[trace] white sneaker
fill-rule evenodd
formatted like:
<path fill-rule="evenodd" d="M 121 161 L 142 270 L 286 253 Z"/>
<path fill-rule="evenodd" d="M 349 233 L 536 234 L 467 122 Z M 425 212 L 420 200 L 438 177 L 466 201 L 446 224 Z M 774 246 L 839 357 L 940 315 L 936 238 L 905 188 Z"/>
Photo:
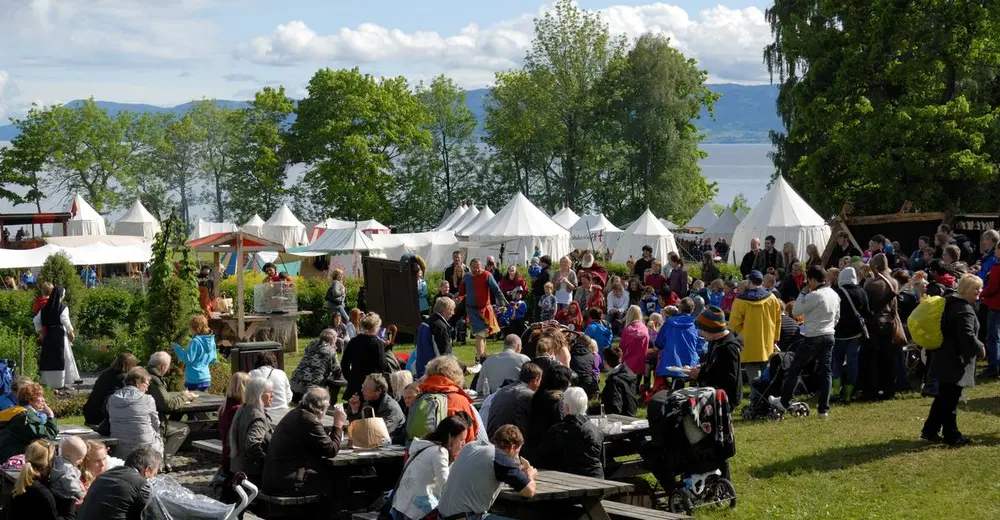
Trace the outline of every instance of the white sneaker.
<path fill-rule="evenodd" d="M 779 411 L 783 412 L 787 411 L 786 407 L 782 404 L 780 397 L 776 396 L 769 396 L 768 399 L 770 405 Z"/>
<path fill-rule="evenodd" d="M 818 415 L 820 418 L 825 419 L 829 417 L 829 412 L 820 412 Z"/>

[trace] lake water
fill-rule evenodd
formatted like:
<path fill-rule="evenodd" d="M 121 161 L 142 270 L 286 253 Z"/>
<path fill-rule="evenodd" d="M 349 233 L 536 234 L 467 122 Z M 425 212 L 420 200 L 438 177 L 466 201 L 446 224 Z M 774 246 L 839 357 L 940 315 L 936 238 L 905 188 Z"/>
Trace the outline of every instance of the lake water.
<path fill-rule="evenodd" d="M 706 144 L 701 147 L 709 156 L 699 162 L 703 173 L 709 181 L 717 182 L 719 191 L 714 201 L 719 204 L 728 204 L 737 194 L 743 193 L 752 208 L 766 192 L 774 166 L 767 154 L 772 150 L 771 144 Z M 56 210 L 60 201 L 52 200 L 47 204 L 43 202 L 43 210 Z M 10 212 L 14 210 L 8 201 L 0 201 L 0 212 Z M 17 211 L 35 211 L 32 206 L 17 207 Z M 0 147 L 7 146 L 8 142 L 0 142 Z"/>

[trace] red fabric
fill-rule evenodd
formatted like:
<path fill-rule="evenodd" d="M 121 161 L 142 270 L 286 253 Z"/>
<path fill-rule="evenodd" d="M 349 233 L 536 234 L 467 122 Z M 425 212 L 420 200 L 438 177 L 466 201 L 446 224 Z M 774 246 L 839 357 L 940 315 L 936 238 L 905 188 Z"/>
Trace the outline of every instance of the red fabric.
<path fill-rule="evenodd" d="M 735 300 L 738 295 L 737 291 L 733 290 L 728 294 L 724 295 L 722 300 L 721 307 L 723 311 L 728 312 L 732 310 L 734 300 Z"/>
<path fill-rule="evenodd" d="M 680 303 L 680 299 L 675 292 L 671 291 L 669 295 L 665 298 L 664 307 L 669 306 L 675 306 Z"/>
<path fill-rule="evenodd" d="M 608 276 L 607 270 L 596 262 L 594 262 L 590 268 L 580 268 L 580 272 L 586 272 L 592 275 L 595 284 L 598 284 L 602 286 L 606 285 Z"/>
<path fill-rule="evenodd" d="M 588 311 L 592 308 L 597 308 L 601 310 L 602 314 L 605 314 L 607 310 L 606 300 L 603 294 L 602 288 L 599 286 L 594 286 L 592 295 L 588 300 L 587 305 Z"/>
<path fill-rule="evenodd" d="M 36 298 L 32 306 L 33 314 L 37 314 L 47 303 L 49 299 L 49 296 L 41 296 Z"/>
<path fill-rule="evenodd" d="M 477 436 L 478 426 L 477 414 L 472 410 L 472 398 L 468 396 L 463 389 L 447 378 L 441 375 L 426 376 L 425 380 L 420 386 L 421 392 L 427 392 L 442 393 L 447 395 L 448 403 L 448 416 L 452 416 L 456 414 L 460 411 L 466 412 L 472 419 L 473 423 L 467 431 L 467 435 L 466 442 L 474 442 Z"/>
<path fill-rule="evenodd" d="M 498 283 L 500 289 L 503 294 L 507 295 L 516 288 L 520 288 L 522 292 L 526 292 L 526 283 L 524 279 L 519 276 L 516 280 L 511 280 L 508 276 L 504 276 Z"/>
<path fill-rule="evenodd" d="M 567 307 L 559 311 L 555 314 L 554 319 L 564 326 L 575 326 L 577 331 L 582 331 L 583 327 L 583 317 L 578 305 L 575 301 L 570 303 Z"/>
<path fill-rule="evenodd" d="M 642 374 L 644 371 L 645 362 L 650 341 L 649 333 L 647 326 L 640 321 L 628 325 L 622 330 L 620 346 L 622 351 L 623 361 L 634 374 Z"/>
<path fill-rule="evenodd" d="M 982 302 L 991 310 L 1000 311 L 1000 262 L 992 266 L 988 275 L 988 282 L 981 295 Z M 944 277 L 943 275 L 939 280 Z"/>
<path fill-rule="evenodd" d="M 797 275 L 793 274 L 792 277 L 797 287 L 797 288 L 801 289 L 805 284 L 805 276 L 806 275 L 802 274 Z"/>
<path fill-rule="evenodd" d="M 667 279 L 660 274 L 655 273 L 645 277 L 644 282 L 646 286 L 653 287 L 656 292 L 660 292 L 667 283 Z"/>

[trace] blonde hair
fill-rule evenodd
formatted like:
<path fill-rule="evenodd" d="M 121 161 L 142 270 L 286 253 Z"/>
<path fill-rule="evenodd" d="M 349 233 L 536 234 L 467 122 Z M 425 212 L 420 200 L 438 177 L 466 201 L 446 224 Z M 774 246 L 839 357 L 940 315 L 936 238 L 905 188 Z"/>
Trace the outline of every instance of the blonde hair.
<path fill-rule="evenodd" d="M 89 470 L 89 462 L 93 454 L 96 454 L 96 452 L 102 450 L 106 453 L 107 449 L 106 445 L 102 442 L 94 440 L 86 440 L 87 452 L 82 466 L 81 477 L 86 486 L 88 486 L 97 478 Z"/>
<path fill-rule="evenodd" d="M 982 288 L 983 284 L 982 279 L 973 274 L 964 274 L 959 281 L 956 290 L 959 295 L 964 295 L 972 291 L 977 291 Z"/>
<path fill-rule="evenodd" d="M 367 331 L 373 333 L 377 333 L 381 327 L 381 317 L 376 313 L 370 313 L 363 316 L 360 320 L 360 326 L 363 331 Z"/>
<path fill-rule="evenodd" d="M 242 404 L 245 399 L 246 388 L 251 378 L 247 372 L 237 372 L 232 374 L 232 375 L 226 396 L 228 398 L 237 399 Z"/>
<path fill-rule="evenodd" d="M 655 327 L 658 328 L 663 324 L 664 320 L 663 316 L 659 313 L 652 313 L 648 319 L 648 325 L 653 325 L 655 322 Z"/>
<path fill-rule="evenodd" d="M 211 334 L 211 330 L 209 327 L 207 318 L 203 315 L 196 315 L 190 319 L 189 324 L 192 331 L 197 335 L 207 335 Z"/>
<path fill-rule="evenodd" d="M 710 287 L 710 288 L 713 292 L 717 292 L 722 290 L 723 289 L 725 285 L 723 280 L 721 279 L 716 279 L 711 282 Z"/>
<path fill-rule="evenodd" d="M 413 374 L 408 370 L 399 370 L 391 373 L 389 378 L 392 392 L 393 395 L 398 397 L 402 395 L 406 387 L 413 383 Z"/>
<path fill-rule="evenodd" d="M 331 272 L 331 281 L 342 281 L 342 280 L 344 273 L 343 269 L 333 269 Z"/>
<path fill-rule="evenodd" d="M 439 375 L 445 377 L 460 386 L 464 381 L 464 373 L 457 359 L 453 356 L 438 356 L 429 362 L 426 366 L 426 375 L 429 376 Z"/>
<path fill-rule="evenodd" d="M 629 324 L 642 321 L 642 313 L 641 308 L 637 305 L 632 305 L 626 310 L 624 323 Z"/>
<path fill-rule="evenodd" d="M 26 447 L 24 455 L 24 464 L 22 469 L 16 480 L 12 496 L 16 497 L 25 493 L 26 489 L 32 485 L 35 479 L 39 478 L 50 466 L 55 453 L 55 445 L 41 439 L 33 442 Z"/>

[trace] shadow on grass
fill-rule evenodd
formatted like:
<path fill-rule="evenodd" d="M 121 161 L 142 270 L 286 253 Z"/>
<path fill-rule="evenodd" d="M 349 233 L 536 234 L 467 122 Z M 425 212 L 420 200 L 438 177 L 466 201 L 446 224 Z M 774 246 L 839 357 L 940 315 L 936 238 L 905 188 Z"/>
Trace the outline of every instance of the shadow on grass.
<path fill-rule="evenodd" d="M 750 473 L 754 478 L 766 479 L 781 475 L 788 475 L 798 472 L 833 471 L 874 462 L 910 452 L 919 452 L 936 449 L 950 449 L 943 445 L 935 445 L 916 439 L 895 439 L 886 442 L 836 448 L 817 454 L 802 455 L 789 460 L 778 461 L 758 468 L 751 469 Z M 974 446 L 1000 446 L 1000 437 L 992 435 L 987 437 L 973 436 Z"/>
<path fill-rule="evenodd" d="M 991 415 L 1000 416 L 1000 396 L 995 396 L 991 397 L 983 397 L 969 400 L 966 404 L 959 404 L 959 411 L 977 412 Z"/>

